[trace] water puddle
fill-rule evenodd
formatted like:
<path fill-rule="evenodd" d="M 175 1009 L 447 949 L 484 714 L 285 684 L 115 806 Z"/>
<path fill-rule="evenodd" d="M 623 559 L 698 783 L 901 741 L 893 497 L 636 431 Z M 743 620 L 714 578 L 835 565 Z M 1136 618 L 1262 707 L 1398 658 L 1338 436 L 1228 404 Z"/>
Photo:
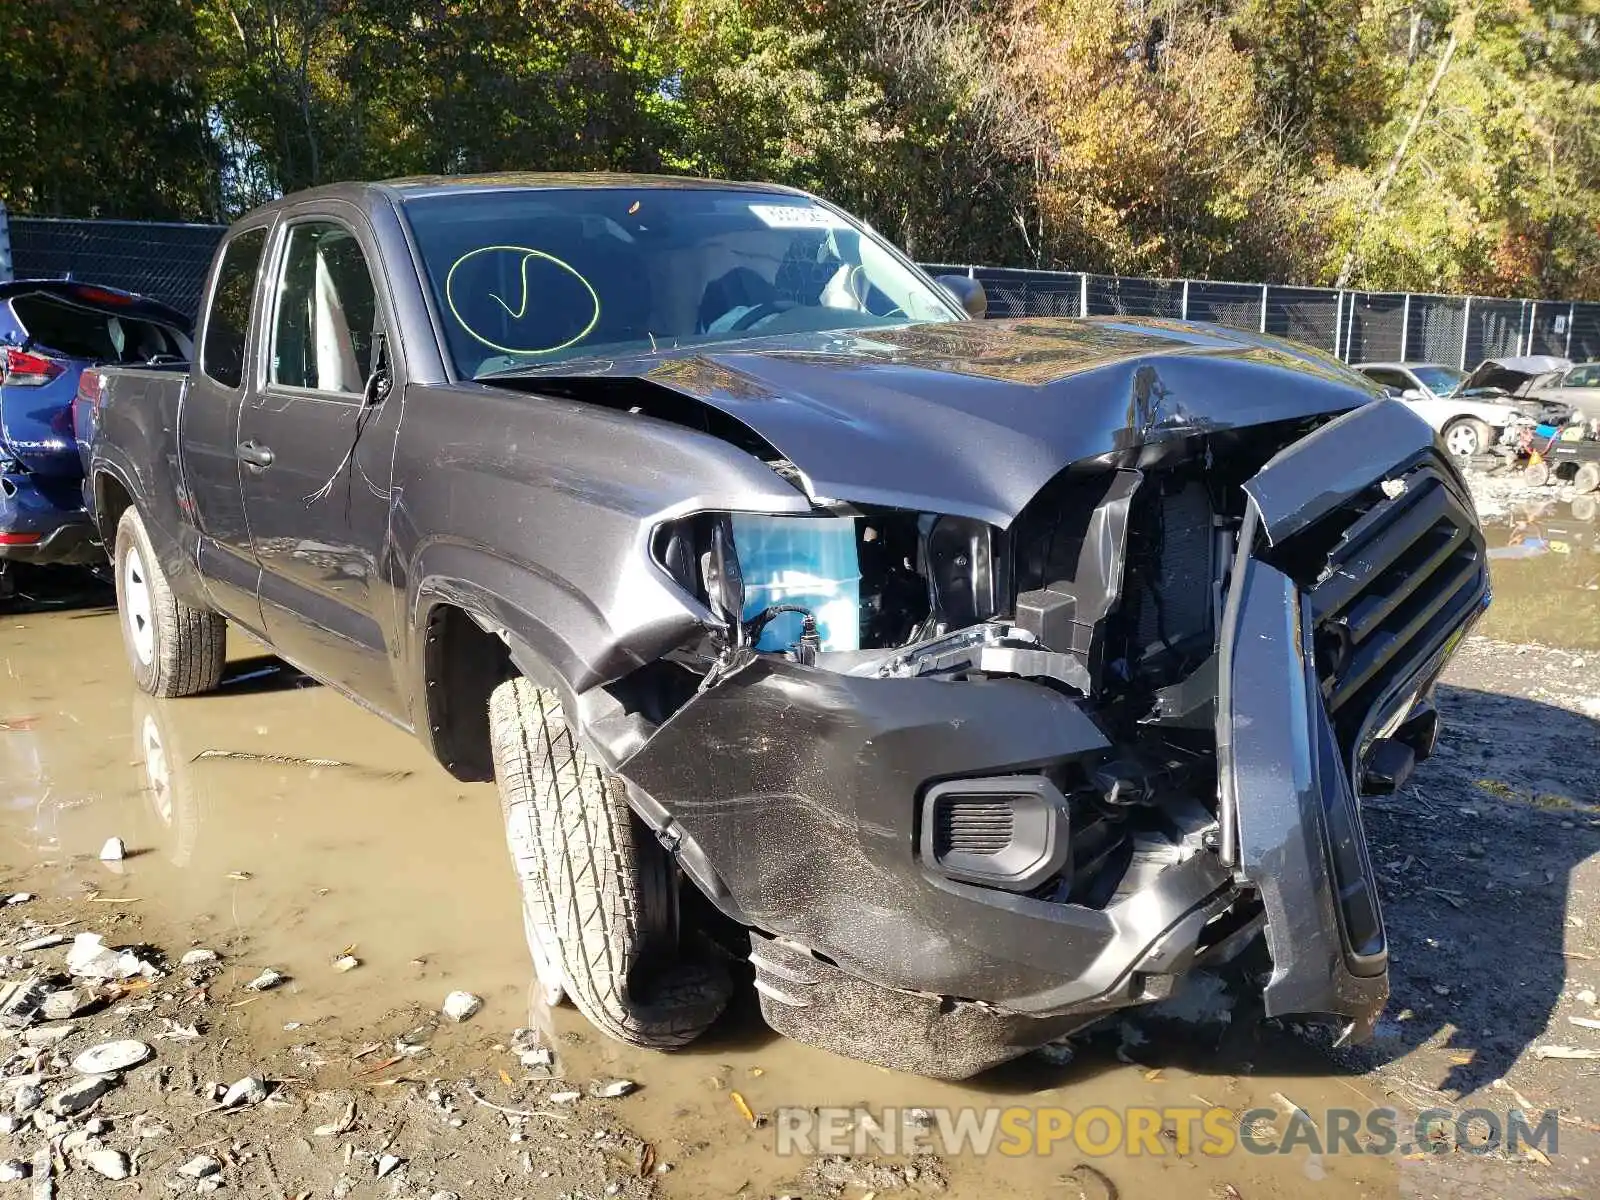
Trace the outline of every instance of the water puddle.
<path fill-rule="evenodd" d="M 1489 545 L 1494 602 L 1477 630 L 1486 636 L 1509 642 L 1531 642 L 1573 649 L 1600 649 L 1600 511 L 1600 496 L 1588 495 L 1567 502 L 1552 500 L 1517 503 L 1504 515 L 1485 519 L 1484 530 Z"/>

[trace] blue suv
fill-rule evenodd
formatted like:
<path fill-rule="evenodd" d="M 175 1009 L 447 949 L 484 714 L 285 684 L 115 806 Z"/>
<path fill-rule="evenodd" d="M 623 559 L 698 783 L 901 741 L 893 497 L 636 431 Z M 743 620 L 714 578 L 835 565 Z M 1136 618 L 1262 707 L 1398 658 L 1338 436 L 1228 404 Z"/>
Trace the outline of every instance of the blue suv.
<path fill-rule="evenodd" d="M 79 440 L 86 446 L 90 430 L 81 424 L 93 416 L 93 403 L 80 403 L 80 381 L 90 393 L 99 381 L 87 368 L 108 364 L 126 365 L 188 360 L 192 355 L 192 322 L 180 312 L 162 303 L 113 288 L 62 280 L 24 280 L 0 284 L 0 592 L 10 563 L 93 564 L 104 560 L 99 534 L 82 498 L 84 467 Z"/>

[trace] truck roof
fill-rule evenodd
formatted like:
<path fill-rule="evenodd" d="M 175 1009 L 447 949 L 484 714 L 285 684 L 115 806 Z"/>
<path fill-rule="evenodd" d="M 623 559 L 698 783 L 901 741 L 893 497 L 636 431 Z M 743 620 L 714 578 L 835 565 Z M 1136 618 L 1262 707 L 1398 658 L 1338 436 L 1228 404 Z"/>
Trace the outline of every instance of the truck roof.
<path fill-rule="evenodd" d="M 680 175 L 598 172 L 504 172 L 469 175 L 421 175 L 377 181 L 353 181 L 330 184 L 294 192 L 254 209 L 240 220 L 251 220 L 284 207 L 315 199 L 338 199 L 364 206 L 380 199 L 389 201 L 440 194 L 518 190 L 637 188 L 733 190 L 767 194 L 806 195 L 805 191 L 777 184 L 727 181 Z"/>

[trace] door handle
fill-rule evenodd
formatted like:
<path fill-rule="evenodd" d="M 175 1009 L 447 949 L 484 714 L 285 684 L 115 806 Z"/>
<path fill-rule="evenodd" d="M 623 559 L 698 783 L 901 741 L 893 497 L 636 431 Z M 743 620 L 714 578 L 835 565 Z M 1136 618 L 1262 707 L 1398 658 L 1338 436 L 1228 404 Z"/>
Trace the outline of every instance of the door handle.
<path fill-rule="evenodd" d="M 255 468 L 264 469 L 271 466 L 274 461 L 273 451 L 268 447 L 250 440 L 237 444 L 237 456 L 248 465 Z"/>

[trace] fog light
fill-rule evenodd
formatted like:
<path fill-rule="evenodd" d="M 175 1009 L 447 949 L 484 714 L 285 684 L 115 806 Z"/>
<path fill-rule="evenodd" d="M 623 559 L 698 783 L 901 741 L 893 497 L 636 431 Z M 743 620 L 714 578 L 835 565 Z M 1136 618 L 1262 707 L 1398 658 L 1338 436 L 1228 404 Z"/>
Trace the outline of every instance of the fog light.
<path fill-rule="evenodd" d="M 1070 846 L 1068 809 L 1065 797 L 1050 781 L 1037 775 L 945 781 L 928 789 L 923 805 L 920 846 L 925 865 L 950 879 L 1020 892 L 1031 890 L 1061 871 L 1068 858 Z"/>

